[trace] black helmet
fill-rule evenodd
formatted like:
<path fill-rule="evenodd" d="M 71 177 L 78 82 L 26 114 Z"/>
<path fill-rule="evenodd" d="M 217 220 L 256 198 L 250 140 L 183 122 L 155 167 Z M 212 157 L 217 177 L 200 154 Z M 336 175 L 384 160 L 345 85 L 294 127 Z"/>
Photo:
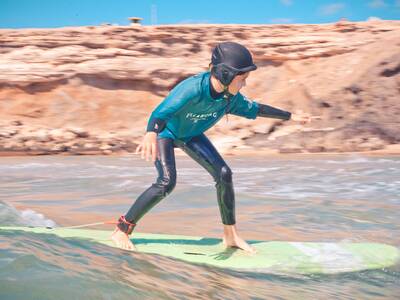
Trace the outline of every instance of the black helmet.
<path fill-rule="evenodd" d="M 237 43 L 233 42 L 224 42 L 217 45 L 214 49 L 212 55 L 211 62 L 213 66 L 211 72 L 224 86 L 228 86 L 236 75 L 240 75 L 241 73 L 245 73 L 257 69 L 257 66 L 253 62 L 251 54 L 247 48 Z"/>

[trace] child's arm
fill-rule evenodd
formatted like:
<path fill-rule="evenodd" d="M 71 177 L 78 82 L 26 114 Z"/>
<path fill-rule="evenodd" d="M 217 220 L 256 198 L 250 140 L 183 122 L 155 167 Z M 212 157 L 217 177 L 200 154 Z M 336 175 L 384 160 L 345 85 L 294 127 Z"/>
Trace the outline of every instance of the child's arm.
<path fill-rule="evenodd" d="M 265 117 L 274 118 L 285 120 L 287 120 L 291 119 L 291 115 L 292 115 L 290 112 L 286 111 L 267 105 L 259 103 L 258 102 L 259 108 L 259 112 L 258 110 L 257 116 Z"/>
<path fill-rule="evenodd" d="M 257 116 L 259 109 L 259 103 L 252 101 L 246 97 L 244 96 L 239 92 L 234 97 L 231 101 L 228 108 L 228 113 L 248 118 L 249 119 L 255 119 Z"/>
<path fill-rule="evenodd" d="M 235 100 L 233 101 L 232 106 L 229 110 L 229 113 L 236 115 L 245 117 L 250 119 L 254 119 L 257 117 L 264 117 L 275 118 L 285 120 L 289 120 L 291 117 L 291 113 L 274 107 L 256 102 L 249 99 L 240 93 L 238 93 Z"/>
<path fill-rule="evenodd" d="M 258 117 L 263 117 L 274 118 L 284 120 L 291 120 L 299 122 L 303 124 L 309 123 L 313 119 L 320 119 L 320 116 L 311 116 L 305 113 L 299 113 L 293 114 L 290 112 L 283 110 L 267 105 L 256 102 L 251 100 L 244 96 L 240 92 L 234 97 L 237 97 L 228 112 L 232 114 L 245 117 L 250 119 L 254 119 Z"/>
<path fill-rule="evenodd" d="M 167 122 L 172 116 L 178 112 L 193 99 L 199 96 L 199 88 L 189 79 L 181 82 L 171 90 L 167 97 L 158 105 L 152 113 L 149 119 L 146 131 L 159 133 L 164 129 Z"/>
<path fill-rule="evenodd" d="M 165 127 L 168 120 L 192 100 L 198 96 L 199 90 L 198 86 L 194 85 L 190 78 L 181 82 L 175 87 L 171 91 L 167 97 L 160 103 L 152 113 L 148 121 L 146 133 L 141 142 L 136 149 L 136 154 L 141 153 L 141 157 L 149 161 L 150 156 L 154 162 L 158 156 L 157 141 L 157 136 Z"/>

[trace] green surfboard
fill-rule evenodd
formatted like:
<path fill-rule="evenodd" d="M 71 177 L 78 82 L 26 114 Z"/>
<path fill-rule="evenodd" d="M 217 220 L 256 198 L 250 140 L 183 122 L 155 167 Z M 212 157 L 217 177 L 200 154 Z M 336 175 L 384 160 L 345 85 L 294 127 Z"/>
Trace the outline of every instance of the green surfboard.
<path fill-rule="evenodd" d="M 257 254 L 250 254 L 237 248 L 224 248 L 221 239 L 191 236 L 142 233 L 134 232 L 132 240 L 139 252 L 149 253 L 162 255 L 193 263 L 205 264 L 217 267 L 270 273 L 274 272 L 283 273 L 312 274 L 331 274 L 345 272 L 351 272 L 374 269 L 380 269 L 392 266 L 400 261 L 400 252 L 398 248 L 389 245 L 377 243 L 327 243 L 305 242 L 267 241 L 252 240 L 248 242 L 257 249 Z M 0 230 L 12 230 L 25 231 L 37 234 L 53 234 L 63 238 L 71 238 L 88 240 L 115 247 L 110 238 L 112 231 L 82 229 L 27 227 L 0 227 Z"/>

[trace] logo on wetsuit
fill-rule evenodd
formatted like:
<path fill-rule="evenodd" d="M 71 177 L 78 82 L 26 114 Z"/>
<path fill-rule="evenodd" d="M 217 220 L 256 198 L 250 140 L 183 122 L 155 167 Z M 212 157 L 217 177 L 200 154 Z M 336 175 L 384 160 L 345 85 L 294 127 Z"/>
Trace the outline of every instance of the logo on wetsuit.
<path fill-rule="evenodd" d="M 203 114 L 191 113 L 187 113 L 186 118 L 186 119 L 190 119 L 191 121 L 195 123 L 199 121 L 202 121 L 207 120 L 211 117 L 212 118 L 217 118 L 218 116 L 217 112 L 212 112 L 210 113 Z"/>

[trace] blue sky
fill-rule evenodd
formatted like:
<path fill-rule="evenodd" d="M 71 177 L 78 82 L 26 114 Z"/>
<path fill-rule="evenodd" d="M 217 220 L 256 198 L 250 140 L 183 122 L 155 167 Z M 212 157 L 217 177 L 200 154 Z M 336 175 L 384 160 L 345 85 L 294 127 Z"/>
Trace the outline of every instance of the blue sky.
<path fill-rule="evenodd" d="M 134 16 L 143 17 L 142 25 L 163 24 L 208 23 L 263 24 L 288 23 L 331 23 L 343 18 L 353 21 L 363 21 L 371 17 L 394 20 L 400 20 L 400 0 L 360 0 L 346 1 L 324 0 L 305 1 L 297 0 L 233 0 L 229 1 L 215 0 L 201 0 L 197 1 L 183 0 L 83 0 L 0 0 L 0 28 L 54 27 L 96 25 L 107 23 L 125 25 L 129 24 L 128 17 Z"/>

